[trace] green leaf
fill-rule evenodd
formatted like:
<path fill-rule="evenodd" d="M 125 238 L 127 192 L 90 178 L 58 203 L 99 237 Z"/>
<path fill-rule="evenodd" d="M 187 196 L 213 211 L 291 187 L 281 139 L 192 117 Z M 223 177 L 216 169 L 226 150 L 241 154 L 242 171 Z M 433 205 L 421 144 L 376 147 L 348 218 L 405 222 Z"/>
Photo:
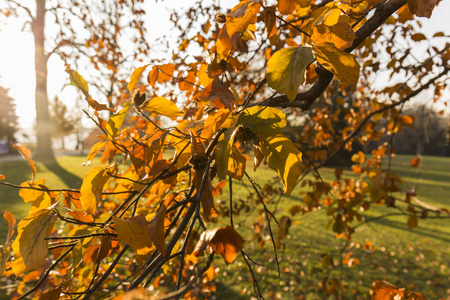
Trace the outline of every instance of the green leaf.
<path fill-rule="evenodd" d="M 217 174 L 220 181 L 226 178 L 227 171 L 228 167 L 228 162 L 232 147 L 234 142 L 234 138 L 238 129 L 239 128 L 231 128 L 227 130 L 222 134 L 219 140 L 215 149 L 215 158 L 217 165 Z"/>
<path fill-rule="evenodd" d="M 145 65 L 134 70 L 131 76 L 130 75 L 130 80 L 128 86 L 128 87 L 130 94 L 133 93 L 135 86 L 139 80 L 143 72 L 148 66 L 149 65 Z"/>
<path fill-rule="evenodd" d="M 280 93 L 286 94 L 290 101 L 293 101 L 296 97 L 299 86 L 305 81 L 305 72 L 308 67 L 314 60 L 311 47 L 290 47 L 278 51 L 268 60 L 268 69 L 266 75 L 268 85 Z"/>
<path fill-rule="evenodd" d="M 284 135 L 280 133 L 273 136 L 269 136 L 260 139 L 261 149 L 265 156 L 270 168 L 276 171 L 281 179 L 283 180 L 284 186 L 284 191 L 286 195 L 290 195 L 295 186 L 297 181 L 303 170 L 303 166 L 301 158 L 302 157 L 301 153 L 291 140 Z"/>
<path fill-rule="evenodd" d="M 106 129 L 108 136 L 111 140 L 114 140 L 118 131 L 122 125 L 125 117 L 127 113 L 130 106 L 126 106 L 118 112 L 114 114 L 112 114 L 107 124 Z"/>
<path fill-rule="evenodd" d="M 81 195 L 80 197 L 80 201 L 84 210 L 88 212 L 95 211 L 97 207 L 97 203 L 101 200 L 103 188 L 110 178 L 111 177 L 109 173 L 114 173 L 115 169 L 115 162 L 110 167 L 106 168 L 102 167 L 95 167 L 88 172 L 83 180 L 82 185 L 80 191 Z"/>
<path fill-rule="evenodd" d="M 18 235 L 12 245 L 14 256 L 14 260 L 12 264 L 12 269 L 16 276 L 18 276 L 28 270 L 41 268 L 44 263 L 45 258 L 48 252 L 48 241 L 44 239 L 50 235 L 57 216 L 51 213 L 51 209 L 39 211 L 27 217 L 18 224 Z"/>
<path fill-rule="evenodd" d="M 182 113 L 178 108 L 176 104 L 169 100 L 163 97 L 155 97 L 151 99 L 150 99 L 145 102 L 144 103 L 142 109 L 151 113 L 153 113 L 166 116 L 172 118 L 172 119 L 177 117 L 178 116 L 182 115 Z"/>
<path fill-rule="evenodd" d="M 269 107 L 254 106 L 246 109 L 241 113 L 237 122 L 237 123 L 242 125 L 248 127 L 258 135 L 270 135 L 279 133 L 286 125 L 286 115 L 280 110 L 275 108 Z"/>

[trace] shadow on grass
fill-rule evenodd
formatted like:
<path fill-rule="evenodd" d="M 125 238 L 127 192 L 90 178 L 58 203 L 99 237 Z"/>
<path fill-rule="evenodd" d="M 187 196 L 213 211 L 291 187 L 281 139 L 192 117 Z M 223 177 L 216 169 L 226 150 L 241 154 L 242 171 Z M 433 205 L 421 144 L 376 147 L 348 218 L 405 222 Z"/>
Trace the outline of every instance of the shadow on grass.
<path fill-rule="evenodd" d="M 413 229 L 406 228 L 406 218 L 404 223 L 402 222 L 389 219 L 382 219 L 378 220 L 374 220 L 373 222 L 382 225 L 390 227 L 390 228 L 394 228 L 414 234 L 420 235 L 424 237 L 437 239 L 450 244 L 450 237 L 447 232 L 442 231 L 435 228 L 431 230 L 429 229 L 420 227 L 420 222 L 419 226 Z M 427 222 L 426 218 L 423 222 Z"/>
<path fill-rule="evenodd" d="M 75 188 L 80 186 L 82 182 L 82 179 L 78 176 L 68 171 L 62 167 L 60 165 L 57 161 L 43 161 L 44 166 L 50 171 L 60 178 L 69 188 Z"/>

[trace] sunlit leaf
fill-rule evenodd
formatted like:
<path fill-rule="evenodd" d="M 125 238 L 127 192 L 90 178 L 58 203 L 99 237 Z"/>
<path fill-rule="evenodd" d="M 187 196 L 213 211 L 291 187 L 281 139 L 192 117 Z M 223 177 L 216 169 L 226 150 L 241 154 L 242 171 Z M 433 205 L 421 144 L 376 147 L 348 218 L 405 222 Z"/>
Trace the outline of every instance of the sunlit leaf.
<path fill-rule="evenodd" d="M 247 157 L 245 154 L 240 153 L 240 151 L 234 146 L 233 146 L 230 153 L 228 161 L 227 175 L 234 179 L 241 181 L 245 173 Z"/>
<path fill-rule="evenodd" d="M 244 0 L 234 7 L 231 12 L 226 17 L 227 21 L 226 26 L 227 24 L 228 35 L 231 37 L 234 33 L 243 31 L 243 30 L 247 29 L 248 25 L 255 23 L 257 19 L 256 16 L 259 11 L 260 11 L 261 5 L 259 4 L 260 0 Z"/>
<path fill-rule="evenodd" d="M 41 268 L 48 252 L 48 242 L 46 239 L 50 234 L 57 217 L 51 213 L 51 210 L 42 210 L 35 214 L 27 217 L 18 224 L 18 235 L 12 245 L 14 256 L 14 260 L 12 264 L 13 273 L 17 276 L 28 270 Z"/>
<path fill-rule="evenodd" d="M 163 97 L 155 97 L 151 99 L 150 99 L 145 102 L 144 103 L 142 109 L 151 113 L 154 113 L 159 115 L 163 115 L 169 117 L 173 119 L 177 117 L 178 116 L 182 115 L 182 113 L 179 109 L 176 104 L 169 100 Z"/>
<path fill-rule="evenodd" d="M 360 65 L 356 60 L 354 55 L 347 53 L 336 48 L 336 46 L 332 43 L 322 43 L 314 46 L 314 48 L 318 62 L 328 70 L 334 74 L 344 83 L 355 85 L 357 84 L 359 76 Z"/>
<path fill-rule="evenodd" d="M 371 300 L 401 300 L 405 299 L 418 300 L 427 300 L 421 293 L 408 291 L 404 288 L 399 289 L 395 286 L 385 281 L 378 280 L 371 284 L 370 290 Z"/>
<path fill-rule="evenodd" d="M 350 24 L 344 23 L 338 23 L 332 26 L 328 26 L 321 24 L 314 27 L 314 32 L 311 38 L 315 44 L 326 43 L 333 43 L 338 50 L 343 50 L 351 46 L 356 36 Z"/>
<path fill-rule="evenodd" d="M 67 213 L 73 218 L 76 220 L 83 222 L 90 223 L 94 222 L 94 220 L 93 215 L 85 212 L 67 209 Z"/>
<path fill-rule="evenodd" d="M 215 133 L 220 129 L 222 125 L 227 119 L 231 112 L 227 109 L 220 109 L 220 110 L 210 113 L 204 124 L 203 130 L 202 131 L 200 135 L 201 139 L 205 140 L 209 140 L 213 135 Z"/>
<path fill-rule="evenodd" d="M 23 146 L 17 145 L 16 144 L 12 146 L 15 147 L 21 154 L 25 159 L 27 162 L 32 173 L 32 182 L 35 178 L 36 172 L 37 171 L 36 166 L 34 162 L 31 158 L 31 151 L 27 148 Z"/>
<path fill-rule="evenodd" d="M 219 140 L 215 149 L 215 158 L 217 165 L 217 175 L 220 181 L 226 178 L 226 174 L 228 169 L 228 163 L 229 157 L 231 153 L 232 146 L 234 142 L 234 138 L 239 128 L 230 128 L 224 132 L 219 139 Z"/>
<path fill-rule="evenodd" d="M 244 241 L 239 233 L 229 226 L 226 226 L 213 229 L 209 229 L 202 233 L 198 242 L 195 247 L 194 251 L 194 255 L 201 255 L 209 246 L 213 252 L 222 256 L 225 260 L 227 264 L 232 263 L 243 247 Z"/>
<path fill-rule="evenodd" d="M 278 51 L 270 58 L 267 64 L 268 68 L 266 73 L 266 77 L 268 85 L 280 93 L 286 94 L 290 101 L 293 101 L 296 97 L 299 86 L 305 82 L 305 73 L 307 68 L 314 60 L 312 53 L 312 48 L 308 47 L 290 47 Z"/>
<path fill-rule="evenodd" d="M 146 65 L 135 69 L 130 77 L 130 79 L 128 85 L 128 89 L 131 95 L 132 92 L 133 93 L 135 86 L 138 83 L 141 76 L 144 71 L 148 66 L 149 65 Z"/>
<path fill-rule="evenodd" d="M 148 75 L 148 82 L 151 86 L 155 86 L 155 82 L 162 83 L 171 80 L 175 69 L 175 65 L 171 64 L 163 64 L 165 65 L 154 66 Z"/>
<path fill-rule="evenodd" d="M 269 167 L 276 171 L 281 179 L 283 180 L 284 186 L 284 191 L 286 195 L 290 195 L 295 186 L 297 181 L 303 170 L 303 166 L 301 158 L 302 154 L 290 139 L 280 133 L 272 136 L 268 136 L 264 139 L 260 139 L 260 143 L 262 151 L 266 157 Z"/>
<path fill-rule="evenodd" d="M 130 106 L 126 106 L 119 111 L 119 112 L 112 114 L 107 124 L 106 129 L 108 136 L 111 140 L 114 140 L 116 136 L 118 131 L 122 125 Z"/>
<path fill-rule="evenodd" d="M 85 211 L 90 212 L 96 211 L 97 207 L 97 203 L 101 200 L 103 188 L 106 183 L 107 183 L 111 176 L 109 173 L 114 173 L 116 167 L 114 162 L 110 167 L 106 168 L 102 167 L 95 167 L 90 170 L 85 176 L 83 180 L 82 185 L 80 191 L 81 194 L 80 199 L 82 206 Z"/>
<path fill-rule="evenodd" d="M 141 265 L 145 260 L 151 253 L 153 244 L 151 239 L 150 226 L 146 220 L 144 216 L 136 216 L 129 219 L 123 220 L 113 215 L 113 220 L 115 225 L 115 229 L 118 234 L 118 240 L 123 243 L 126 244 L 132 248 L 135 254 L 137 262 Z"/>
<path fill-rule="evenodd" d="M 280 110 L 275 108 L 269 107 L 255 106 L 246 109 L 241 113 L 237 122 L 238 123 L 250 128 L 254 132 L 259 135 L 265 135 L 276 134 L 280 132 L 286 125 L 286 115 Z"/>
<path fill-rule="evenodd" d="M 8 224 L 8 232 L 6 238 L 5 247 L 9 247 L 12 237 L 14 233 L 14 229 L 16 225 L 16 220 L 13 214 L 8 211 L 8 209 L 6 209 L 6 210 L 3 215 L 3 216 L 6 220 Z"/>

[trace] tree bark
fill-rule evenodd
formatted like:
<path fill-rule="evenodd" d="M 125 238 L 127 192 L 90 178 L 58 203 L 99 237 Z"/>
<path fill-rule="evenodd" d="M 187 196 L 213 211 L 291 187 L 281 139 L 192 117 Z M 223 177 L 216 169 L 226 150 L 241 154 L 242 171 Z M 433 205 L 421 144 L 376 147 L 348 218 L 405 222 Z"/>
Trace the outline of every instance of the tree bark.
<path fill-rule="evenodd" d="M 47 67 L 48 57 L 45 53 L 44 48 L 45 35 L 44 31 L 45 27 L 45 6 L 46 0 L 36 0 L 36 16 L 32 24 L 33 33 L 35 42 L 35 64 L 36 86 L 35 93 L 36 115 L 37 147 L 36 158 L 43 160 L 53 160 L 55 159 L 52 147 L 51 132 L 51 124 L 47 91 Z"/>

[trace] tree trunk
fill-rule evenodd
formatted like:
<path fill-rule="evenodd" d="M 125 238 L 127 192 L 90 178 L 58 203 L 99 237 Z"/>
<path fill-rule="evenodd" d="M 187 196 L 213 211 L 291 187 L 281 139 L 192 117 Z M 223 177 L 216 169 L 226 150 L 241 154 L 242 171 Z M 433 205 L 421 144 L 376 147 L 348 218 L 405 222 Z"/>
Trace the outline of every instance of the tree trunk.
<path fill-rule="evenodd" d="M 44 33 L 45 23 L 45 4 L 46 0 L 36 0 L 36 16 L 32 25 L 35 42 L 35 62 L 36 84 L 35 97 L 36 111 L 37 149 L 36 158 L 43 160 L 53 160 L 55 159 L 52 147 L 51 132 L 51 123 L 48 105 L 47 86 L 47 67 L 48 57 L 44 51 L 44 43 L 45 37 Z"/>

